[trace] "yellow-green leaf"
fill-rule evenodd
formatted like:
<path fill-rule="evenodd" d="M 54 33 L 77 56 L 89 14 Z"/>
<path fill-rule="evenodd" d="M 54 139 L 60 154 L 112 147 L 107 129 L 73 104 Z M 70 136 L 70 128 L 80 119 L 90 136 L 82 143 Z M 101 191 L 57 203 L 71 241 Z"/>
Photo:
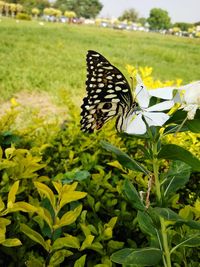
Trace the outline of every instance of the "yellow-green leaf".
<path fill-rule="evenodd" d="M 49 226 L 52 231 L 52 223 L 53 225 L 52 218 L 50 212 L 46 209 L 42 207 L 38 207 L 37 209 L 37 213 Z"/>
<path fill-rule="evenodd" d="M 81 246 L 80 251 L 81 251 L 91 246 L 92 243 L 95 237 L 96 236 L 90 235 L 86 236 L 86 237 L 84 241 Z"/>
<path fill-rule="evenodd" d="M 82 256 L 77 260 L 76 261 L 74 265 L 74 267 L 84 267 L 85 266 L 85 262 L 87 254 L 86 256 L 86 254 Z"/>
<path fill-rule="evenodd" d="M 82 205 L 80 205 L 73 210 L 68 212 L 63 215 L 58 223 L 54 225 L 54 229 L 57 229 L 64 226 L 69 225 L 75 222 L 77 218 L 80 214 L 82 210 Z"/>
<path fill-rule="evenodd" d="M 62 184 L 59 182 L 54 182 L 56 181 L 52 182 L 59 196 L 61 194 L 62 190 Z"/>
<path fill-rule="evenodd" d="M 0 211 L 4 210 L 5 206 L 5 205 L 1 197 L 0 198 Z"/>
<path fill-rule="evenodd" d="M 80 243 L 78 238 L 68 234 L 65 237 L 57 238 L 54 243 L 53 242 L 52 249 L 51 248 L 52 252 L 54 250 L 58 250 L 64 248 L 74 248 L 79 249 L 80 247 Z"/>
<path fill-rule="evenodd" d="M 6 239 L 5 235 L 6 229 L 5 230 L 0 228 L 0 244 L 2 244 L 5 240 Z"/>
<path fill-rule="evenodd" d="M 9 220 L 4 218 L 0 218 L 0 244 L 4 242 L 6 238 L 6 226 L 10 224 L 12 222 Z"/>
<path fill-rule="evenodd" d="M 14 212 L 18 211 L 27 212 L 36 212 L 37 210 L 37 208 L 30 204 L 22 201 L 21 202 L 17 202 L 13 204 L 12 208 L 9 208 L 9 212 Z"/>
<path fill-rule="evenodd" d="M 65 205 L 68 203 L 84 198 L 87 194 L 88 193 L 76 191 L 69 191 L 63 194 L 62 195 L 61 202 L 60 200 L 59 210 Z"/>
<path fill-rule="evenodd" d="M 3 243 L 0 243 L 4 246 L 9 247 L 19 246 L 22 245 L 21 241 L 19 239 L 15 238 L 10 238 L 6 239 Z"/>
<path fill-rule="evenodd" d="M 3 151 L 1 147 L 0 148 L 0 161 L 2 159 L 3 155 Z"/>
<path fill-rule="evenodd" d="M 16 198 L 16 194 L 18 190 L 19 186 L 19 181 L 18 181 L 14 182 L 14 183 L 10 189 L 8 196 L 7 205 L 8 208 L 12 207 L 13 203 L 14 203 Z"/>
<path fill-rule="evenodd" d="M 24 224 L 20 224 L 20 228 L 23 233 L 25 234 L 31 239 L 37 243 L 39 243 L 48 253 L 50 249 L 50 246 L 48 242 L 46 242 L 40 234 L 33 230 L 31 228 Z"/>
<path fill-rule="evenodd" d="M 46 185 L 42 183 L 38 182 L 34 182 L 34 184 L 38 191 L 41 195 L 45 195 L 49 200 L 53 208 L 55 209 L 55 202 L 56 202 L 54 194 L 52 190 Z"/>
<path fill-rule="evenodd" d="M 50 266 L 48 267 L 53 266 L 51 267 L 60 266 L 60 262 L 61 263 L 64 261 L 65 257 L 68 257 L 74 254 L 71 251 L 63 249 L 63 250 L 56 251 L 51 257 L 49 265 Z"/>
<path fill-rule="evenodd" d="M 76 188 L 78 184 L 78 182 L 74 182 L 73 184 L 69 185 L 67 184 L 63 185 L 63 192 L 65 192 L 65 193 L 69 191 L 75 191 Z"/>
<path fill-rule="evenodd" d="M 108 240 L 108 239 L 112 238 L 112 236 L 113 232 L 111 227 L 107 227 L 104 231 L 103 233 L 104 237 L 104 239 Z"/>
<path fill-rule="evenodd" d="M 117 217 L 114 217 L 110 219 L 110 221 L 105 225 L 107 225 L 113 229 L 117 221 Z"/>
<path fill-rule="evenodd" d="M 8 219 L 4 218 L 0 218 L 0 228 L 3 228 L 10 224 L 12 222 Z"/>

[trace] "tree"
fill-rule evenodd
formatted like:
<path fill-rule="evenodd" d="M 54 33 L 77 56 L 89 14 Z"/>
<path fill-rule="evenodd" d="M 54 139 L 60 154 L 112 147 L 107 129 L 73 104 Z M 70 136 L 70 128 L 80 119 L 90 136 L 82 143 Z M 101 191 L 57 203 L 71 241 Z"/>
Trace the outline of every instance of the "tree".
<path fill-rule="evenodd" d="M 150 26 L 150 29 L 155 30 L 169 29 L 171 25 L 171 20 L 168 14 L 168 12 L 162 9 L 158 8 L 155 8 L 151 9 L 149 18 L 147 20 Z"/>
<path fill-rule="evenodd" d="M 15 13 L 17 9 L 16 4 L 12 3 L 10 4 L 10 8 L 11 16 L 14 17 L 15 15 Z"/>
<path fill-rule="evenodd" d="M 174 24 L 173 27 L 177 27 L 181 29 L 181 31 L 188 31 L 188 29 L 193 27 L 195 25 L 191 23 L 179 22 L 178 22 Z"/>
<path fill-rule="evenodd" d="M 37 20 L 37 18 L 38 16 L 40 12 L 41 11 L 37 8 L 33 8 L 31 11 L 31 12 L 34 16 Z"/>
<path fill-rule="evenodd" d="M 147 24 L 147 19 L 143 17 L 140 18 L 136 21 L 139 23 L 143 26 L 145 26 L 146 22 Z"/>
<path fill-rule="evenodd" d="M 63 11 L 63 12 L 67 10 L 69 11 L 73 11 L 76 13 L 77 17 L 94 18 L 96 17 L 101 10 L 103 6 L 99 1 L 100 0 L 57 0 L 54 5 L 57 9 L 58 8 Z"/>
<path fill-rule="evenodd" d="M 72 19 L 77 17 L 75 16 L 77 16 L 75 12 L 71 11 L 65 11 L 64 14 L 64 16 L 68 18 L 68 23 L 70 23 L 74 20 Z"/>
<path fill-rule="evenodd" d="M 5 3 L 4 1 L 0 1 L 0 15 L 1 17 L 4 9 Z"/>
<path fill-rule="evenodd" d="M 50 6 L 50 4 L 48 0 L 6 0 L 7 3 L 12 3 L 21 4 L 23 6 L 24 10 L 30 13 L 33 8 L 37 8 L 41 11 L 45 8 Z"/>
<path fill-rule="evenodd" d="M 123 21 L 125 20 L 133 22 L 136 22 L 138 19 L 138 12 L 133 8 L 129 9 L 128 9 L 123 12 L 122 16 L 119 17 L 119 20 Z"/>

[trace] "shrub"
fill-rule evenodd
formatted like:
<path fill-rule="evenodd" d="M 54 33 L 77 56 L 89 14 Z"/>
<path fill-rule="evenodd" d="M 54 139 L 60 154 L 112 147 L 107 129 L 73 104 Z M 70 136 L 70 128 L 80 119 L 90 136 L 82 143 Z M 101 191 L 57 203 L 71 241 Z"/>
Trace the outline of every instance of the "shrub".
<path fill-rule="evenodd" d="M 16 19 L 21 20 L 29 20 L 27 21 L 31 20 L 31 16 L 25 13 L 19 13 L 16 15 Z"/>

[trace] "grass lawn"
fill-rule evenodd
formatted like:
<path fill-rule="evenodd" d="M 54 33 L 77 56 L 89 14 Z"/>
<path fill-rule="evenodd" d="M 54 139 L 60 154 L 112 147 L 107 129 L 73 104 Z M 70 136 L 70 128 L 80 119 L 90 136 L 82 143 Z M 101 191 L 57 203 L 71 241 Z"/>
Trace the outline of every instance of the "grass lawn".
<path fill-rule="evenodd" d="M 86 69 L 85 56 L 88 49 L 96 50 L 104 55 L 128 77 L 125 68 L 126 64 L 130 64 L 136 66 L 152 66 L 154 69 L 154 76 L 162 80 L 182 78 L 185 83 L 200 79 L 200 39 L 183 38 L 171 36 L 166 36 L 154 33 L 132 32 L 123 31 L 80 25 L 71 25 L 52 23 L 46 23 L 42 26 L 36 21 L 21 21 L 17 24 L 15 20 L 2 18 L 0 24 L 0 100 L 4 100 L 10 98 L 13 94 L 22 90 L 32 91 L 46 91 L 55 94 L 60 90 L 67 90 L 73 95 L 77 95 L 81 97 L 84 95 Z"/>

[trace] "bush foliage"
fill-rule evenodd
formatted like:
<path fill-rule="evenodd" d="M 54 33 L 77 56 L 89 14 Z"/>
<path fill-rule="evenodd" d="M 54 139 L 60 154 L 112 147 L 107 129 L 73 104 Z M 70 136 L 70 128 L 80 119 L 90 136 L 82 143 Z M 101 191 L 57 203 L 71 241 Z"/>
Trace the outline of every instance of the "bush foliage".
<path fill-rule="evenodd" d="M 186 236 L 194 236 L 191 241 L 185 241 L 185 245 L 177 249 L 172 256 L 173 266 L 199 266 L 200 250 L 191 248 L 199 244 L 199 240 L 196 236 L 199 230 L 200 209 L 198 172 L 183 162 L 160 159 L 167 178 L 163 184 L 163 189 L 167 189 L 166 208 L 149 208 L 149 214 L 145 211 L 145 207 L 136 191 L 146 191 L 148 187 L 148 173 L 141 172 L 135 168 L 134 159 L 143 166 L 151 166 L 142 147 L 145 141 L 115 133 L 112 121 L 100 132 L 89 135 L 81 133 L 79 125 L 79 110 L 68 96 L 63 99 L 69 111 L 68 118 L 59 126 L 57 120 L 49 122 L 44 118 L 38 118 L 38 112 L 33 113 L 29 125 L 19 123 L 18 119 L 23 111 L 19 111 L 18 106 L 15 102 L 8 111 L 0 117 L 0 173 L 1 177 L 0 218 L 0 266 L 26 266 L 30 267 L 41 266 L 87 266 L 106 267 L 117 266 L 122 262 L 122 258 L 119 254 L 127 253 L 127 259 L 134 258 L 138 248 L 146 248 L 148 243 L 156 246 L 155 231 L 152 223 L 158 223 L 157 218 L 158 214 L 164 218 L 168 217 L 168 223 L 175 228 L 170 233 L 171 241 L 175 245 Z M 191 151 L 199 159 L 199 134 L 190 133 L 178 133 L 177 138 L 170 134 L 165 140 L 166 145 L 175 143 Z M 152 78 L 152 68 L 140 69 L 145 83 L 164 84 Z M 160 252 L 156 248 L 148 251 L 149 255 L 149 267 L 151 262 L 151 257 L 160 259 Z M 179 175 L 182 184 L 170 184 L 174 175 Z M 137 71 L 129 65 L 127 71 L 132 72 Z M 151 195 L 151 203 L 155 202 L 154 195 Z M 178 81 L 170 83 L 181 83 Z"/>

